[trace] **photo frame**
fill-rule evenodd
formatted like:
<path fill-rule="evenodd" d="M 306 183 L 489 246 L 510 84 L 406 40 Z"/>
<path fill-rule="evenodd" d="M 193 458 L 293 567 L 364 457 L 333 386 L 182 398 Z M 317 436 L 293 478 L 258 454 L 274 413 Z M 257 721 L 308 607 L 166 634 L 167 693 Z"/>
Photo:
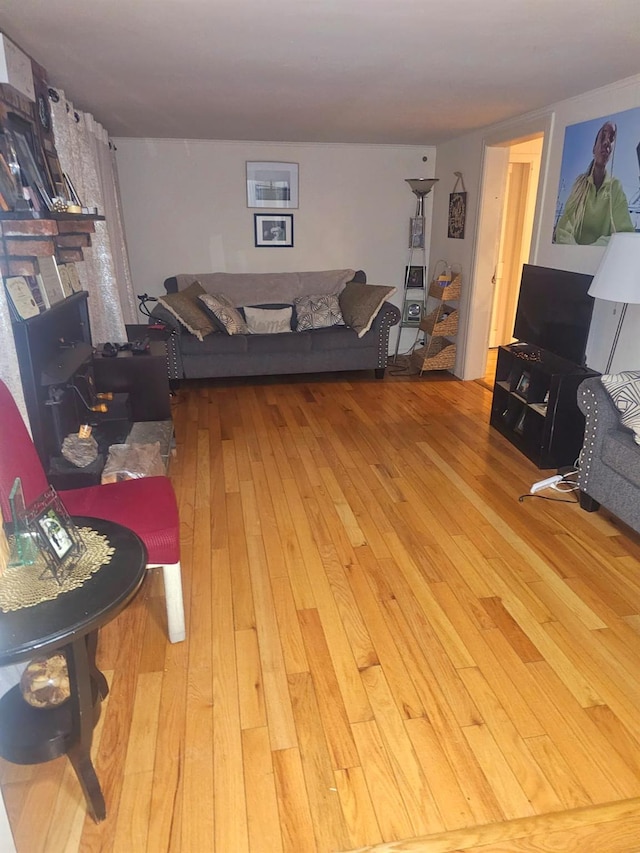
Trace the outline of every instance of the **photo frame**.
<path fill-rule="evenodd" d="M 59 583 L 77 562 L 85 551 L 85 545 L 78 531 L 54 488 L 51 487 L 25 509 L 25 521 L 38 544 L 47 568 Z"/>
<path fill-rule="evenodd" d="M 270 213 L 268 214 L 254 214 L 254 229 L 255 247 L 293 247 L 294 243 L 293 218 L 293 214 L 284 214 Z"/>
<path fill-rule="evenodd" d="M 9 298 L 10 305 L 13 311 L 15 318 L 19 320 L 26 320 L 41 313 L 40 308 L 35 299 L 26 276 L 11 276 L 4 279 L 5 289 Z"/>
<path fill-rule="evenodd" d="M 526 414 L 526 408 L 523 409 L 518 418 L 515 424 L 514 428 L 514 432 L 522 436 L 524 432 L 524 426 Z"/>
<path fill-rule="evenodd" d="M 530 375 L 527 371 L 523 371 L 518 380 L 516 387 L 516 393 L 520 394 L 521 396 L 526 397 L 530 384 Z"/>
<path fill-rule="evenodd" d="M 424 268 L 421 266 L 409 266 L 405 268 L 405 279 L 406 287 L 411 288 L 424 288 Z"/>
<path fill-rule="evenodd" d="M 409 248 L 425 248 L 425 221 L 424 217 L 412 217 L 410 221 Z"/>
<path fill-rule="evenodd" d="M 298 163 L 256 161 L 246 161 L 247 208 L 298 208 Z"/>
<path fill-rule="evenodd" d="M 15 119 L 9 131 L 13 141 L 14 148 L 23 178 L 23 183 L 26 183 L 31 190 L 30 196 L 35 208 L 43 210 L 52 210 L 52 204 L 48 176 L 40 167 L 36 160 L 33 132 L 25 121 L 18 125 Z"/>

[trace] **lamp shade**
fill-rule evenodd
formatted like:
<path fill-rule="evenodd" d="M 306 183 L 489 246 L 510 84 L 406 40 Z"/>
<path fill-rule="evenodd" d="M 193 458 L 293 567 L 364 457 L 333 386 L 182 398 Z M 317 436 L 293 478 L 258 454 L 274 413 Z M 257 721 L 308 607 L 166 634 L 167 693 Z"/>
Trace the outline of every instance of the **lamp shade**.
<path fill-rule="evenodd" d="M 589 295 L 599 299 L 622 303 L 635 304 L 640 304 L 640 233 L 628 232 L 619 232 L 611 236 L 600 263 L 588 291 Z"/>
<path fill-rule="evenodd" d="M 410 186 L 413 192 L 418 196 L 423 196 L 429 193 L 432 188 L 439 179 L 431 178 L 416 178 L 412 179 L 405 179 Z"/>

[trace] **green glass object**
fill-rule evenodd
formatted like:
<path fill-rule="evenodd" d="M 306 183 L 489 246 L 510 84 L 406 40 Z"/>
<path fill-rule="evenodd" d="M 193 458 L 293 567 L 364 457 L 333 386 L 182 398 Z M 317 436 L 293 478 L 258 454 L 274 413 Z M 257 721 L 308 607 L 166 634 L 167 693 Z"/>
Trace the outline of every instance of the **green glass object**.
<path fill-rule="evenodd" d="M 25 507 L 21 479 L 16 478 L 12 487 L 9 498 L 13 523 L 13 535 L 10 539 L 11 547 L 9 566 L 19 566 L 32 565 L 36 560 L 39 550 L 36 542 L 25 517 Z"/>

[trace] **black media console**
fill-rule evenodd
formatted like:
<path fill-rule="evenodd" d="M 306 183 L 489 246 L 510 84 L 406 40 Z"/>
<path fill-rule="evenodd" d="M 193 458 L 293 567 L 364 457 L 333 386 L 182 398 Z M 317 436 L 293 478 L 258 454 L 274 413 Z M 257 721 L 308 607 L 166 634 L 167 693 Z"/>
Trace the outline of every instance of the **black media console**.
<path fill-rule="evenodd" d="M 492 403 L 490 423 L 539 468 L 558 468 L 575 464 L 583 442 L 584 418 L 577 407 L 577 388 L 584 379 L 598 374 L 551 353 L 525 343 L 517 343 L 499 348 Z"/>

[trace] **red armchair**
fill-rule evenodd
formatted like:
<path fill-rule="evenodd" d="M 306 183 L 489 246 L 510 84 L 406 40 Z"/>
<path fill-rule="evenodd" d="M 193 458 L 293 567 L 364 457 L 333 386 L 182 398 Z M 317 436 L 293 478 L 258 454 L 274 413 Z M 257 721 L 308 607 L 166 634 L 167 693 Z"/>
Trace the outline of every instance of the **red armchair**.
<path fill-rule="evenodd" d="M 181 576 L 178 511 L 175 495 L 169 479 L 163 476 L 127 480 L 110 484 L 92 486 L 60 492 L 60 497 L 69 514 L 101 518 L 121 524 L 133 530 L 143 540 L 148 552 L 148 568 L 162 566 L 166 603 L 169 640 L 173 643 L 186 639 Z M 0 503 L 4 519 L 11 518 L 9 495 L 16 477 L 21 477 L 25 503 L 29 504 L 49 487 L 41 462 L 16 404 L 6 386 L 0 380 Z"/>

